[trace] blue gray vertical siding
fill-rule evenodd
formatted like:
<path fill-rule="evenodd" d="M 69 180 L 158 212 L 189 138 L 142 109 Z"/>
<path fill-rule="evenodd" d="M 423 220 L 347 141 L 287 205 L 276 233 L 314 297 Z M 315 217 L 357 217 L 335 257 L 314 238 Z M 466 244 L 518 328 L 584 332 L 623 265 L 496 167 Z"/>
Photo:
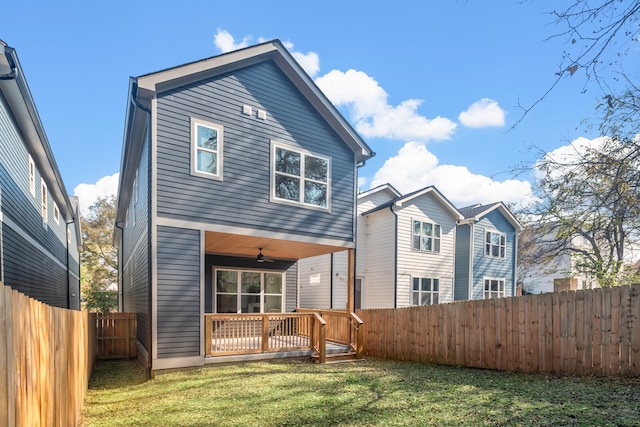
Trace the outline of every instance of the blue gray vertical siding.
<path fill-rule="evenodd" d="M 470 274 L 469 270 L 470 252 L 471 243 L 470 238 L 470 225 L 467 224 L 457 225 L 456 233 L 455 254 L 455 272 L 454 295 L 454 300 L 469 300 L 469 280 Z"/>
<path fill-rule="evenodd" d="M 7 220 L 2 225 L 2 264 L 5 284 L 31 297 L 53 306 L 68 308 L 70 285 L 75 289 L 76 285 L 69 282 L 67 274 L 67 248 L 66 225 L 62 216 L 58 224 L 53 219 L 54 201 L 48 193 L 48 221 L 44 223 L 40 213 L 41 199 L 40 185 L 42 180 L 36 164 L 36 188 L 35 195 L 31 194 L 29 188 L 29 152 L 12 118 L 4 99 L 0 95 L 0 207 L 3 217 Z M 75 240 L 71 240 L 72 255 L 76 254 Z M 13 229 L 6 224 L 10 221 L 17 229 Z M 35 240 L 37 247 L 30 243 L 28 239 Z"/>
<path fill-rule="evenodd" d="M 483 299 L 483 277 L 500 278 L 505 278 L 505 288 L 513 292 L 514 285 L 513 280 L 515 253 L 515 229 L 502 214 L 499 210 L 495 209 L 474 224 L 474 236 L 473 299 Z M 496 230 L 506 234 L 506 258 L 504 259 L 485 257 L 484 252 L 485 230 Z"/>
<path fill-rule="evenodd" d="M 202 297 L 200 290 L 200 231 L 196 230 L 159 226 L 157 230 L 158 235 L 157 262 L 157 358 L 184 357 L 200 355 L 200 343 L 202 339 L 200 328 L 200 301 Z"/>
<path fill-rule="evenodd" d="M 149 259 L 150 254 L 149 229 L 149 203 L 150 193 L 149 168 L 150 144 L 147 136 L 143 145 L 141 158 L 138 167 L 138 173 L 137 200 L 132 196 L 129 207 L 131 212 L 135 211 L 135 223 L 132 215 L 126 223 L 120 249 L 123 255 L 123 278 L 122 289 L 123 309 L 127 312 L 135 312 L 137 316 L 137 339 L 150 355 L 150 327 L 149 300 L 151 281 Z"/>
<path fill-rule="evenodd" d="M 354 154 L 310 105 L 273 62 L 264 62 L 159 94 L 157 98 L 157 132 L 158 216 L 284 233 L 335 239 L 346 242 L 353 240 L 353 220 L 355 185 Z M 270 202 L 270 145 L 272 140 L 322 155 L 331 157 L 331 211 L 317 210 Z M 190 175 L 190 117 L 206 120 L 224 126 L 223 180 L 219 181 Z M 267 120 L 242 114 L 243 104 L 267 111 Z"/>

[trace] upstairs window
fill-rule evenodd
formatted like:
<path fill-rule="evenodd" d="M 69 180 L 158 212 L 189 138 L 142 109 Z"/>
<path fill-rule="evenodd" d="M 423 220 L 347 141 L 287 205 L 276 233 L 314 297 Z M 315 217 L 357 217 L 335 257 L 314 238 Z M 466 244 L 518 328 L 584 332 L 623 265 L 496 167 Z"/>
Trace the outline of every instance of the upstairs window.
<path fill-rule="evenodd" d="M 44 224 L 48 222 L 48 204 L 47 189 L 46 185 L 43 180 L 41 183 L 41 213 Z"/>
<path fill-rule="evenodd" d="M 413 220 L 413 250 L 419 251 L 439 253 L 440 249 L 440 244 L 441 230 L 440 225 L 421 221 Z"/>
<path fill-rule="evenodd" d="M 53 217 L 56 224 L 59 224 L 60 222 L 60 215 L 58 207 L 56 203 L 54 201 L 53 208 Z"/>
<path fill-rule="evenodd" d="M 29 175 L 29 186 L 30 192 L 34 197 L 36 194 L 36 171 L 34 162 L 31 156 L 29 155 L 28 161 L 29 161 L 28 169 Z"/>
<path fill-rule="evenodd" d="M 307 206 L 328 209 L 330 201 L 330 159 L 290 148 L 272 145 L 272 153 L 273 171 L 272 182 L 273 192 L 272 196 L 273 200 L 295 203 Z"/>
<path fill-rule="evenodd" d="M 485 257 L 500 258 L 504 259 L 506 256 L 506 238 L 505 234 L 494 231 L 486 231 L 485 236 Z"/>
<path fill-rule="evenodd" d="M 191 140 L 192 162 L 191 171 L 194 175 L 221 180 L 222 176 L 223 134 L 223 127 L 215 124 L 192 118 L 191 121 Z"/>
<path fill-rule="evenodd" d="M 504 297 L 505 295 L 505 279 L 492 279 L 484 278 L 484 285 L 483 298 L 488 299 Z"/>
<path fill-rule="evenodd" d="M 412 277 L 412 305 L 416 306 L 423 305 L 429 305 L 438 304 L 439 283 L 439 279 L 435 278 L 430 278 Z"/>

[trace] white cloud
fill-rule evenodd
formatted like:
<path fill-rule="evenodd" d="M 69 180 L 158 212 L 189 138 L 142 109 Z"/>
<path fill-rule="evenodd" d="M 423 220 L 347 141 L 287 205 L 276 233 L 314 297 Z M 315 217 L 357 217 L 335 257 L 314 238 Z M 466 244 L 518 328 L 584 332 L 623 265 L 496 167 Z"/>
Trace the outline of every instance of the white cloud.
<path fill-rule="evenodd" d="M 227 31 L 223 29 L 218 28 L 216 33 L 214 37 L 214 43 L 217 48 L 223 53 L 229 52 L 235 50 L 247 47 L 251 40 L 251 36 L 245 36 L 240 42 L 236 42 L 234 37 Z"/>
<path fill-rule="evenodd" d="M 458 118 L 461 124 L 467 127 L 473 128 L 494 127 L 500 127 L 505 125 L 505 118 L 506 112 L 500 108 L 497 101 L 487 98 L 482 98 L 469 106 L 467 110 L 460 113 Z"/>
<path fill-rule="evenodd" d="M 417 140 L 421 141 L 450 139 L 456 128 L 457 124 L 447 118 L 439 117 L 429 119 L 419 114 L 417 110 L 423 101 L 415 99 L 408 99 L 396 106 L 388 105 L 388 95 L 376 80 L 361 71 L 351 69 L 345 72 L 334 70 L 316 79 L 316 83 L 320 88 L 335 105 L 342 105 L 348 108 L 353 122 L 357 131 L 366 137 L 371 138 L 377 137 L 404 140 Z"/>
<path fill-rule="evenodd" d="M 293 43 L 289 42 L 283 42 L 283 44 L 291 53 L 294 58 L 300 65 L 311 77 L 315 77 L 318 73 L 320 69 L 320 61 L 319 56 L 316 52 L 311 51 L 306 54 L 301 52 L 295 51 Z"/>
<path fill-rule="evenodd" d="M 94 184 L 81 183 L 74 188 L 74 195 L 78 197 L 79 200 L 80 212 L 82 216 L 86 215 L 89 211 L 90 206 L 94 204 L 97 201 L 98 197 L 104 197 L 117 194 L 119 179 L 119 173 L 115 173 L 115 174 L 101 178 Z"/>
<path fill-rule="evenodd" d="M 568 170 L 563 168 L 570 168 L 574 165 L 579 164 L 583 156 L 591 149 L 601 149 L 606 144 L 610 142 L 610 139 L 606 137 L 599 137 L 594 139 L 590 139 L 583 137 L 578 137 L 568 145 L 562 146 L 544 155 L 544 158 L 558 164 L 557 168 L 552 169 L 551 173 L 553 178 L 557 178 Z M 539 179 L 543 178 L 543 173 L 537 166 L 534 170 L 535 177 Z"/>
<path fill-rule="evenodd" d="M 241 41 L 237 42 L 233 36 L 226 30 L 218 28 L 216 33 L 214 36 L 214 45 L 223 53 L 225 53 L 247 47 L 252 43 L 252 36 L 245 36 Z M 312 51 L 305 53 L 295 51 L 293 43 L 289 42 L 283 42 L 283 44 L 289 51 L 295 59 L 308 74 L 312 77 L 316 76 L 320 68 L 319 63 L 320 63 L 318 54 Z M 263 37 L 257 37 L 257 43 L 262 43 L 269 40 Z"/>
<path fill-rule="evenodd" d="M 476 203 L 489 203 L 499 201 L 525 206 L 534 200 L 530 182 L 512 179 L 500 182 L 485 176 L 471 173 L 465 166 L 445 165 L 440 165 L 435 155 L 427 150 L 426 145 L 416 142 L 408 142 L 401 148 L 396 156 L 389 158 L 375 174 L 371 182 L 371 188 L 389 182 L 403 194 L 425 187 L 433 185 L 458 208 Z"/>

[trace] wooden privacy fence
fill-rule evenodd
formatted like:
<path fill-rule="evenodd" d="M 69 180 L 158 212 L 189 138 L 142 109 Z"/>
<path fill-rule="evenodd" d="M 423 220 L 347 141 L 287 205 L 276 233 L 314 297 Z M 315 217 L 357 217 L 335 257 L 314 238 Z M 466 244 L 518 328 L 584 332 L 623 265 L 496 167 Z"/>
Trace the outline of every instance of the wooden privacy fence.
<path fill-rule="evenodd" d="M 136 313 L 96 313 L 96 358 L 101 359 L 110 359 L 123 358 L 128 359 L 137 357 L 136 336 Z"/>
<path fill-rule="evenodd" d="M 368 309 L 357 311 L 364 322 L 365 355 L 382 358 L 440 364 L 514 371 L 610 376 L 640 376 L 640 285 L 576 291 L 476 301 L 464 301 L 447 304 L 396 309 Z"/>
<path fill-rule="evenodd" d="M 32 299 L 0 283 L 0 426 L 75 426 L 79 419 L 95 357 L 95 317 L 89 313 L 52 307 Z"/>

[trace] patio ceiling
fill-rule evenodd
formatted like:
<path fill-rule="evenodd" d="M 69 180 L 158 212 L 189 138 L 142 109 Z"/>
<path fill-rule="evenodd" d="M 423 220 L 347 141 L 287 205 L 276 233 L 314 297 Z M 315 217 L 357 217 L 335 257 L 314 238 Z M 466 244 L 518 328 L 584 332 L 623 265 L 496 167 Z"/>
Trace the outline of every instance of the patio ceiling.
<path fill-rule="evenodd" d="M 346 250 L 347 248 L 343 247 L 269 238 L 208 231 L 205 234 L 205 253 L 215 254 L 252 257 L 257 257 L 260 247 L 264 256 L 269 258 L 287 260 L 296 260 L 324 254 Z"/>

